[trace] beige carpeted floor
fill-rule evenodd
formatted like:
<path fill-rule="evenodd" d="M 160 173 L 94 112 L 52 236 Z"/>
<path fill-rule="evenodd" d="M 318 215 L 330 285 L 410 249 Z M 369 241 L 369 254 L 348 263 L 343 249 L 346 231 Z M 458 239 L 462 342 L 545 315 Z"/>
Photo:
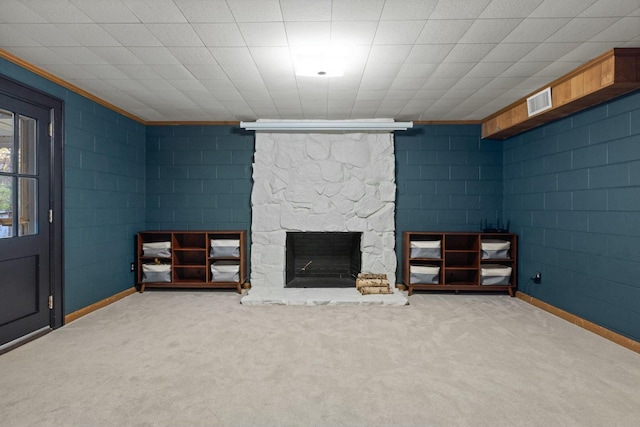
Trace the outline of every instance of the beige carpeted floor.
<path fill-rule="evenodd" d="M 0 357 L 0 426 L 475 426 L 638 426 L 640 421 L 640 355 L 590 333 L 519 300 L 500 295 L 464 295 L 414 294 L 406 307 L 358 306 L 242 306 L 238 294 L 223 292 L 173 292 L 149 291 L 128 297 Z"/>

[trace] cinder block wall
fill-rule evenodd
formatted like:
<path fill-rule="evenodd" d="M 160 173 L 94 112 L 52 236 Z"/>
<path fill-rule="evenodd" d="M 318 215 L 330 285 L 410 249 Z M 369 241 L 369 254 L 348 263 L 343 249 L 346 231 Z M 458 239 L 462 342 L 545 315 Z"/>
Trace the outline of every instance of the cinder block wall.
<path fill-rule="evenodd" d="M 401 282 L 402 231 L 481 231 L 481 222 L 485 219 L 495 224 L 498 217 L 502 222 L 502 141 L 480 140 L 480 125 L 420 125 L 407 132 L 397 132 L 395 138 L 397 189 L 396 220 L 396 250 L 398 257 L 398 281 Z"/>
<path fill-rule="evenodd" d="M 520 235 L 520 289 L 539 299 L 636 340 L 640 340 L 640 92 L 626 96 L 504 141 L 504 216 L 511 219 L 514 231 Z M 542 283 L 534 284 L 529 279 L 537 271 L 542 272 Z"/>

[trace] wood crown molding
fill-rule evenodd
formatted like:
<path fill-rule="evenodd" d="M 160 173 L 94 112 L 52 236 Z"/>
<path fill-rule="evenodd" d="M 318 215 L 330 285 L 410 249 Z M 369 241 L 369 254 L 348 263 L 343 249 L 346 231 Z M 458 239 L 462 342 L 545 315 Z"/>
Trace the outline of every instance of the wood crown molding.
<path fill-rule="evenodd" d="M 516 291 L 516 297 L 543 310 L 548 312 L 591 332 L 637 353 L 640 353 L 640 342 L 634 340 L 615 332 L 568 312 L 519 291 Z"/>
<path fill-rule="evenodd" d="M 548 123 L 587 108 L 610 100 L 616 97 L 635 90 L 640 89 L 640 48 L 614 48 L 597 57 L 547 85 L 535 91 L 484 119 L 482 123 L 482 138 L 505 139 L 543 124 Z M 551 108 L 529 117 L 527 107 L 527 97 L 551 87 L 552 104 Z"/>

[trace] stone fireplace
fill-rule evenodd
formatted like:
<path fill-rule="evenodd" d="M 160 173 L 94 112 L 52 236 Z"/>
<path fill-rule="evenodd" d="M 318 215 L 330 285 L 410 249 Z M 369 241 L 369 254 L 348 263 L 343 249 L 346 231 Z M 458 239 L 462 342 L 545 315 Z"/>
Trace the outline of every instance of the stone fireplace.
<path fill-rule="evenodd" d="M 397 264 L 395 249 L 395 163 L 393 133 L 389 132 L 372 132 L 352 133 L 340 132 L 306 133 L 280 132 L 274 133 L 256 132 L 253 170 L 250 291 L 243 299 L 243 304 L 257 294 L 282 290 L 287 287 L 287 233 L 323 232 L 358 233 L 361 257 L 360 266 L 362 272 L 387 274 L 390 283 L 394 283 Z M 304 265 L 295 267 L 301 269 Z"/>

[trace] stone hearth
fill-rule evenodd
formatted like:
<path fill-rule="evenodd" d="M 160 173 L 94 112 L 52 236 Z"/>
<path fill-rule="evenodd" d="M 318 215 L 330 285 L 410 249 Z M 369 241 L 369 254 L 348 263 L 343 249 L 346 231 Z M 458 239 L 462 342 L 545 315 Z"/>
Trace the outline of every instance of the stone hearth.
<path fill-rule="evenodd" d="M 395 163 L 393 133 L 387 132 L 353 133 L 272 133 L 256 132 L 253 172 L 251 248 L 251 290 L 242 300 L 243 304 L 259 303 L 260 298 L 283 303 L 296 303 L 315 304 L 301 294 L 318 296 L 316 304 L 337 304 L 340 299 L 358 301 L 392 299 L 395 294 L 406 304 L 406 297 L 398 291 L 391 295 L 361 296 L 356 289 L 285 289 L 286 273 L 286 232 L 361 232 L 361 268 L 362 272 L 387 274 L 390 283 L 394 283 L 397 264 L 395 249 Z"/>

